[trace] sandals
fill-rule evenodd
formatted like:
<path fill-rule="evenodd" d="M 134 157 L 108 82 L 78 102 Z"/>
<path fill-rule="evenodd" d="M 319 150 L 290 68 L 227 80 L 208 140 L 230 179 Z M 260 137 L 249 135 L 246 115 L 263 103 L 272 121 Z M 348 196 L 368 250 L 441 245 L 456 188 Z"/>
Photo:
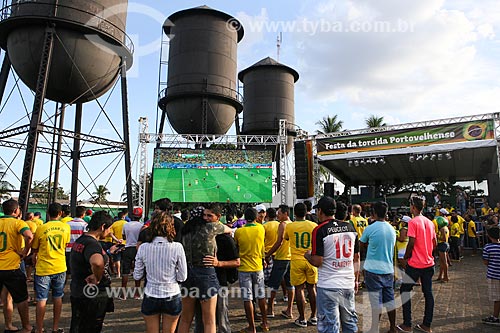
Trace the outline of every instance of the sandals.
<path fill-rule="evenodd" d="M 290 315 L 284 310 L 281 311 L 281 316 L 287 319 L 293 319 L 293 315 Z"/>
<path fill-rule="evenodd" d="M 429 330 L 425 330 L 422 325 L 418 324 L 416 326 L 415 324 L 414 330 L 418 332 L 432 333 L 432 329 L 431 331 L 429 327 Z"/>

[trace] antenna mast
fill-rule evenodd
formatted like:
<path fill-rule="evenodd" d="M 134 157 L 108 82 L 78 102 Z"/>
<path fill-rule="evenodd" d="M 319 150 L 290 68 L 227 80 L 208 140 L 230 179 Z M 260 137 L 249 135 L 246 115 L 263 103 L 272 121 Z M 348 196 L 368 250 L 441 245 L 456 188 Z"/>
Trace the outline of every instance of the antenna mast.
<path fill-rule="evenodd" d="M 282 42 L 283 40 L 282 33 L 281 31 L 277 37 L 277 60 L 279 63 L 280 59 L 280 54 Z"/>

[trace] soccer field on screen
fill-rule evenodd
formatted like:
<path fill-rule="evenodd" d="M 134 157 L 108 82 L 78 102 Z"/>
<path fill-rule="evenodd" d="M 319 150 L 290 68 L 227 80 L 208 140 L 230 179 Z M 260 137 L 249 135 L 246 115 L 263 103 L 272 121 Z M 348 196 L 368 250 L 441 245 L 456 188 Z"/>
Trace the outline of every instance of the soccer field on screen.
<path fill-rule="evenodd" d="M 235 169 L 229 168 L 205 169 L 190 168 L 188 169 L 155 168 L 153 171 L 153 201 L 166 197 L 170 198 L 174 202 L 234 202 L 239 203 L 272 202 L 272 168 L 239 168 Z"/>

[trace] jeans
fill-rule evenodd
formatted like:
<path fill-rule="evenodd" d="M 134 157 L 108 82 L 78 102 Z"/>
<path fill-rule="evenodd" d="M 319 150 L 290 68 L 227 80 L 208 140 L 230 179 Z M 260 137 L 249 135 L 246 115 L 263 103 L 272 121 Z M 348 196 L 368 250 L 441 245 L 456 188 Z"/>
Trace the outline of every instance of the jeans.
<path fill-rule="evenodd" d="M 394 300 L 394 291 L 393 287 L 394 283 L 394 274 L 376 274 L 369 271 L 365 271 L 365 284 L 369 293 L 370 302 L 372 309 L 377 308 L 381 313 L 382 307 L 386 307 L 390 311 L 395 309 Z"/>
<path fill-rule="evenodd" d="M 96 297 L 91 299 L 89 298 L 80 298 L 70 297 L 72 314 L 71 320 L 70 333 L 98 333 L 102 331 L 103 322 L 109 302 L 107 295 L 101 294 Z"/>
<path fill-rule="evenodd" d="M 358 332 L 358 326 L 357 328 L 358 318 L 355 309 L 355 295 L 354 290 L 348 289 L 328 289 L 317 287 L 317 312 L 318 320 L 317 329 L 319 333 L 338 333 L 340 330 L 340 326 L 342 326 L 342 333 L 351 333 Z"/>
<path fill-rule="evenodd" d="M 434 274 L 434 266 L 421 269 L 414 268 L 410 266 L 407 266 L 405 271 L 406 275 L 403 279 L 403 283 L 400 288 L 403 305 L 403 322 L 405 326 L 412 327 L 411 308 L 411 291 L 416 281 L 420 278 L 422 286 L 422 292 L 424 293 L 425 303 L 423 325 L 430 327 L 433 319 L 434 299 L 432 289 L 432 278 Z"/>

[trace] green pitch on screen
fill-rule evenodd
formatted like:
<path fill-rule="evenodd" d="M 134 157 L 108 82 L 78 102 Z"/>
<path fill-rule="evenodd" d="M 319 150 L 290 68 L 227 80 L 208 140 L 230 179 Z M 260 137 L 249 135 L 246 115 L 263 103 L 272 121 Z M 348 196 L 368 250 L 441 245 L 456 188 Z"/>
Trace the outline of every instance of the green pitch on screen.
<path fill-rule="evenodd" d="M 272 168 L 253 168 L 233 169 L 229 168 L 221 169 L 183 169 L 155 168 L 153 171 L 153 201 L 166 197 L 170 198 L 174 202 L 231 202 L 242 203 L 265 202 L 272 202 Z"/>

